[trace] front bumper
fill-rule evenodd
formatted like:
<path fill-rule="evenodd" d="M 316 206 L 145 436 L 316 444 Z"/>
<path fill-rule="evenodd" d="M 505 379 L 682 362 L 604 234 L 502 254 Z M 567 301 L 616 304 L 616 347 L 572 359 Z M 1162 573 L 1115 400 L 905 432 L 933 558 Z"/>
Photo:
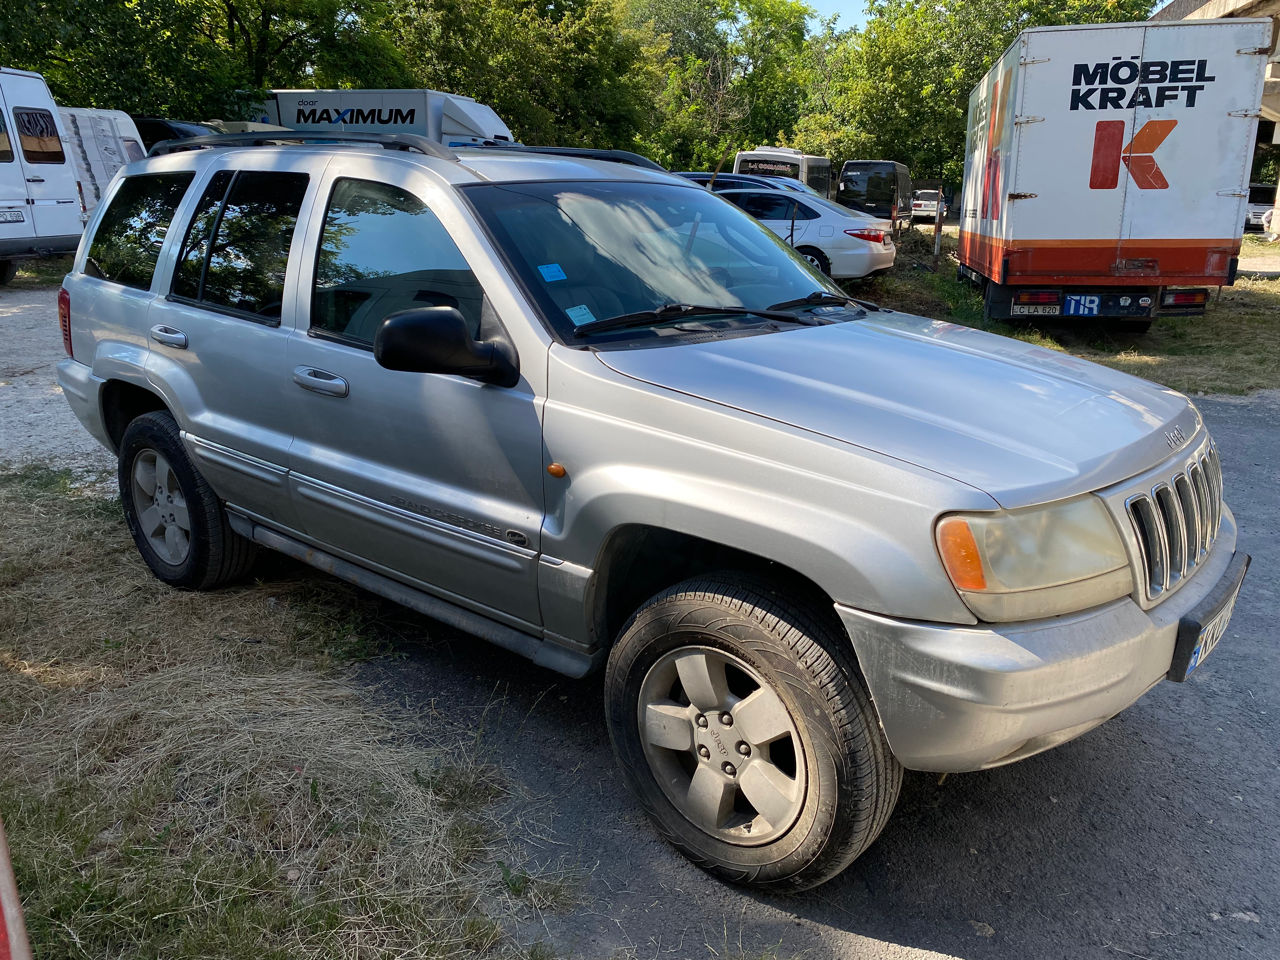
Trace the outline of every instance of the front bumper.
<path fill-rule="evenodd" d="M 971 771 L 1010 763 L 1065 742 L 1089 730 L 1127 708 L 1169 672 L 1180 620 L 1207 597 L 1227 574 L 1236 550 L 1237 529 L 1230 511 L 1224 506 L 1220 533 L 1210 556 L 1182 589 L 1148 612 L 1127 598 L 1082 613 L 1031 622 L 1002 625 L 953 626 L 897 620 L 837 605 L 837 609 L 851 638 L 891 750 L 906 768 L 942 772 Z"/>

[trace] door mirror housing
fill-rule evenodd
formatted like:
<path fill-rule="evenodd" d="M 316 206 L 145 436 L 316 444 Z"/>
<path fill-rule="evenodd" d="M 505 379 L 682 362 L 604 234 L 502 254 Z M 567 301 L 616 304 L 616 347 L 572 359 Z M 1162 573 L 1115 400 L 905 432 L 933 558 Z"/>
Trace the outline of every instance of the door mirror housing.
<path fill-rule="evenodd" d="M 412 372 L 453 374 L 505 387 L 512 387 L 520 380 L 515 351 L 509 343 L 498 340 L 475 340 L 460 310 L 450 306 L 434 306 L 405 310 L 390 314 L 381 323 L 374 340 L 374 357 L 386 369 Z"/>

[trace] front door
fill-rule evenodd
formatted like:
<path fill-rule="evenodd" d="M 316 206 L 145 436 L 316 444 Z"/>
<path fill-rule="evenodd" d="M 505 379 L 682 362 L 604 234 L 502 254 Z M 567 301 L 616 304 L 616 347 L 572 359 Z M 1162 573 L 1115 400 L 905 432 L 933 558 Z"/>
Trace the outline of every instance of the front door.
<path fill-rule="evenodd" d="M 28 191 L 35 235 L 40 238 L 77 237 L 83 230 L 82 213 L 73 167 L 63 145 L 59 123 L 53 111 L 45 107 L 27 107 L 16 101 L 9 104 L 13 124 L 11 136 L 17 143 L 18 160 L 23 170 Z"/>
<path fill-rule="evenodd" d="M 481 336 L 490 336 L 498 323 L 481 286 L 430 203 L 430 188 L 417 186 L 420 175 L 399 164 L 362 159 L 337 158 L 328 171 L 321 201 L 327 204 L 322 229 L 313 228 L 314 276 L 299 290 L 297 327 L 289 340 L 290 402 L 295 433 L 290 461 L 295 504 L 305 533 L 327 549 L 518 628 L 540 624 L 536 584 L 537 557 L 543 508 L 540 401 L 525 380 L 509 389 L 454 376 L 390 371 L 378 365 L 371 350 L 378 327 L 386 315 L 409 308 L 455 306 Z"/>

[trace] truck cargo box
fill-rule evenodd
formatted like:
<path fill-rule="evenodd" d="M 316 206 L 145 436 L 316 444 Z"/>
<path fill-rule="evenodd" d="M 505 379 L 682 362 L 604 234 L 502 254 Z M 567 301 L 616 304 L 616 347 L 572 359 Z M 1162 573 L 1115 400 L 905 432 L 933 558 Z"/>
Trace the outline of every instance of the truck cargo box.
<path fill-rule="evenodd" d="M 1220 285 L 1232 283 L 1248 197 L 1248 184 L 1271 31 L 1267 18 L 1049 27 L 1024 30 L 972 92 L 970 99 L 960 231 L 961 273 L 988 284 L 989 315 L 1048 314 L 1147 317 L 1172 304 L 1164 286 Z"/>

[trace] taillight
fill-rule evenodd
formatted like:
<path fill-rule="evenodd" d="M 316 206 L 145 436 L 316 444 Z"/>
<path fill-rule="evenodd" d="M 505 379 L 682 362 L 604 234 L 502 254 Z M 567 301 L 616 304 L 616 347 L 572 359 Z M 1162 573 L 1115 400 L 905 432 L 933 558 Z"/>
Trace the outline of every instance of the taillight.
<path fill-rule="evenodd" d="M 880 229 L 870 228 L 863 228 L 859 229 L 853 229 L 844 231 L 846 235 L 874 243 L 882 243 L 885 241 L 886 231 Z"/>
<path fill-rule="evenodd" d="M 68 357 L 73 357 L 73 351 L 71 335 L 71 320 L 70 297 L 69 292 L 63 287 L 58 293 L 58 316 L 64 349 Z"/>
<path fill-rule="evenodd" d="M 1197 305 L 1207 303 L 1208 290 L 1188 290 L 1166 291 L 1162 296 L 1162 304 L 1166 306 L 1183 305 Z"/>
<path fill-rule="evenodd" d="M 1014 302 L 1018 304 L 1056 304 L 1060 302 L 1060 292 L 1052 290 L 1031 290 L 1029 291 L 1021 291 L 1015 294 Z"/>

